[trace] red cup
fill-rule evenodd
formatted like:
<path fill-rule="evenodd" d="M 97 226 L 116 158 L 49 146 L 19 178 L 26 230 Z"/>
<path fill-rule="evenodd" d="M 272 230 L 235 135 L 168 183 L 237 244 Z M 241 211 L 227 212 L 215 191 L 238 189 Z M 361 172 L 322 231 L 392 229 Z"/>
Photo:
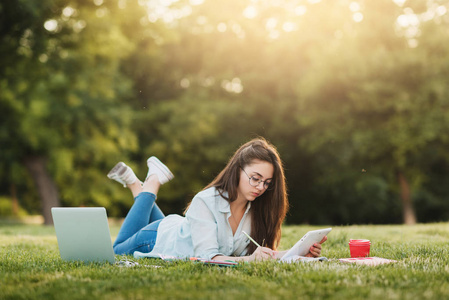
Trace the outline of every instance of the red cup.
<path fill-rule="evenodd" d="M 350 239 L 350 242 L 348 243 L 353 244 L 371 244 L 370 240 L 362 239 Z"/>
<path fill-rule="evenodd" d="M 369 255 L 371 242 L 368 240 L 361 240 L 351 239 L 349 243 L 350 254 L 352 258 L 361 257 L 368 257 Z"/>

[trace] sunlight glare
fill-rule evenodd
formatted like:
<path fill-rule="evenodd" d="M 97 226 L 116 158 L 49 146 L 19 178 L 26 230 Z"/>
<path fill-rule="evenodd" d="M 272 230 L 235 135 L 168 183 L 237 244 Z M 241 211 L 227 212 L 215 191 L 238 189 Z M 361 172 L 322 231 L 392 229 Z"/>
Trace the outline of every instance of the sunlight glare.
<path fill-rule="evenodd" d="M 334 37 L 337 39 L 341 39 L 343 38 L 343 34 L 342 30 L 336 30 L 334 33 Z"/>
<path fill-rule="evenodd" d="M 276 27 L 278 22 L 276 18 L 270 18 L 266 21 L 266 25 L 265 26 L 267 30 L 271 30 L 275 28 Z"/>
<path fill-rule="evenodd" d="M 119 0 L 118 3 L 119 10 L 120 9 L 125 9 L 127 5 L 126 0 Z"/>
<path fill-rule="evenodd" d="M 59 51 L 59 57 L 63 59 L 67 58 L 69 56 L 69 52 L 66 50 L 63 50 Z"/>
<path fill-rule="evenodd" d="M 237 35 L 242 32 L 242 28 L 241 27 L 238 23 L 234 23 L 231 28 L 233 32 L 237 34 Z"/>
<path fill-rule="evenodd" d="M 406 16 L 408 17 L 409 26 L 419 26 L 420 22 L 420 21 L 417 15 L 415 14 L 410 15 Z"/>
<path fill-rule="evenodd" d="M 222 22 L 217 25 L 217 30 L 220 32 L 225 32 L 227 29 L 227 25 L 224 23 Z"/>
<path fill-rule="evenodd" d="M 100 6 L 105 2 L 102 0 L 93 0 L 93 1 L 96 6 Z"/>
<path fill-rule="evenodd" d="M 183 15 L 182 10 L 176 9 L 174 10 L 172 10 L 173 15 L 175 19 L 179 19 L 183 17 Z"/>
<path fill-rule="evenodd" d="M 420 17 L 421 21 L 426 22 L 431 20 L 435 18 L 435 15 L 436 11 L 432 10 L 427 10 L 427 11 L 421 14 Z"/>
<path fill-rule="evenodd" d="M 279 31 L 275 30 L 273 30 L 269 33 L 269 37 L 272 39 L 276 39 L 279 38 L 280 34 Z"/>
<path fill-rule="evenodd" d="M 406 0 L 393 0 L 394 3 L 401 7 L 402 7 Z"/>
<path fill-rule="evenodd" d="M 296 27 L 295 23 L 291 22 L 285 22 L 282 27 L 282 29 L 286 32 L 291 32 L 295 30 L 296 28 Z"/>
<path fill-rule="evenodd" d="M 251 5 L 245 8 L 243 12 L 244 17 L 249 18 L 247 19 L 252 19 L 256 17 L 258 14 L 257 8 Z"/>
<path fill-rule="evenodd" d="M 162 16 L 168 12 L 168 9 L 167 8 L 162 6 L 157 6 L 159 7 L 156 7 L 154 11 L 156 15 L 161 17 Z"/>
<path fill-rule="evenodd" d="M 149 20 L 148 16 L 147 18 L 143 17 L 144 18 L 141 18 L 139 22 L 141 26 L 145 27 L 146 26 L 148 25 Z"/>
<path fill-rule="evenodd" d="M 47 20 L 44 24 L 44 27 L 47 31 L 54 32 L 56 31 L 58 26 L 58 22 L 55 20 L 53 19 L 49 19 L 51 20 Z"/>
<path fill-rule="evenodd" d="M 99 19 L 100 18 L 104 17 L 107 13 L 108 12 L 107 8 L 103 7 L 104 8 L 98 8 L 96 11 L 96 15 Z"/>
<path fill-rule="evenodd" d="M 407 38 L 411 40 L 408 41 L 409 47 L 413 48 L 417 47 L 418 40 L 410 41 L 420 34 L 420 28 L 421 18 L 425 19 L 430 17 L 434 13 L 428 11 L 418 16 L 418 15 L 414 14 L 411 8 L 404 9 L 404 14 L 400 15 L 396 20 L 396 25 L 397 23 L 396 29 L 398 34 Z"/>
<path fill-rule="evenodd" d="M 39 61 L 42 63 L 44 63 L 48 61 L 48 56 L 45 54 L 41 54 L 39 57 Z"/>
<path fill-rule="evenodd" d="M 297 6 L 295 9 L 295 14 L 299 16 L 304 15 L 307 11 L 307 7 L 303 5 L 299 5 L 301 6 Z"/>
<path fill-rule="evenodd" d="M 192 13 L 192 9 L 191 7 L 186 5 L 187 6 L 183 6 L 181 10 L 181 11 L 183 15 L 183 16 L 187 16 L 191 14 Z"/>
<path fill-rule="evenodd" d="M 68 17 L 72 17 L 70 16 L 74 15 L 75 11 L 75 9 L 71 8 L 73 7 L 68 6 L 64 8 L 62 12 L 63 15 L 68 18 Z"/>
<path fill-rule="evenodd" d="M 139 5 L 144 6 L 148 12 L 147 17 L 150 22 L 154 23 L 161 19 L 166 23 L 170 23 L 189 15 L 192 13 L 192 7 L 189 5 L 185 5 L 181 7 L 172 7 L 173 3 L 177 2 L 179 0 L 139 0 Z M 204 1 L 198 1 L 194 3 L 198 3 L 200 4 Z"/>
<path fill-rule="evenodd" d="M 190 85 L 190 80 L 186 78 L 183 78 L 182 80 L 181 78 L 180 85 L 183 88 L 188 88 Z"/>
<path fill-rule="evenodd" d="M 158 19 L 158 16 L 154 13 L 149 13 L 148 15 L 148 19 L 151 23 L 155 23 Z"/>
<path fill-rule="evenodd" d="M 175 18 L 174 19 L 174 15 L 173 12 L 169 11 L 170 12 L 165 13 L 162 18 L 165 23 L 169 23 L 173 22 Z"/>
<path fill-rule="evenodd" d="M 441 16 L 445 14 L 446 14 L 447 10 L 447 8 L 445 6 L 441 5 L 436 9 L 436 13 L 440 16 Z"/>
<path fill-rule="evenodd" d="M 204 85 L 202 86 L 208 87 L 213 85 L 215 81 L 216 80 L 212 77 L 210 76 L 204 79 L 203 80 L 202 84 Z"/>
<path fill-rule="evenodd" d="M 405 14 L 398 16 L 397 21 L 398 24 L 403 27 L 418 26 L 419 26 L 420 22 L 418 16 L 415 14 Z"/>
<path fill-rule="evenodd" d="M 361 12 L 357 12 L 353 14 L 353 20 L 356 22 L 361 22 L 363 19 L 364 18 L 362 13 Z"/>
<path fill-rule="evenodd" d="M 418 41 L 415 39 L 410 39 L 406 42 L 408 42 L 408 46 L 411 48 L 416 48 L 418 45 Z"/>
<path fill-rule="evenodd" d="M 205 28 L 203 29 L 205 33 L 212 33 L 214 30 L 214 26 L 210 25 L 212 24 L 207 24 L 203 27 Z"/>
<path fill-rule="evenodd" d="M 172 1 L 170 0 L 159 0 L 160 4 L 166 7 L 169 7 L 172 3 Z"/>
<path fill-rule="evenodd" d="M 85 28 L 87 24 L 86 21 L 82 20 L 78 20 L 74 25 L 73 23 L 73 28 L 74 32 L 78 33 Z"/>
<path fill-rule="evenodd" d="M 194 6 L 200 5 L 203 4 L 204 0 L 189 0 L 189 3 Z"/>
<path fill-rule="evenodd" d="M 227 92 L 240 93 L 243 91 L 243 86 L 241 82 L 240 78 L 234 77 L 231 81 L 227 80 L 223 80 L 221 84 L 222 88 L 224 88 Z"/>
<path fill-rule="evenodd" d="M 242 86 L 240 78 L 233 78 L 231 84 L 232 82 L 232 90 L 236 93 L 241 93 L 243 90 L 243 86 Z"/>
<path fill-rule="evenodd" d="M 360 11 L 360 4 L 357 2 L 351 2 L 349 6 L 349 7 L 352 12 L 356 12 Z"/>
<path fill-rule="evenodd" d="M 207 17 L 205 16 L 198 16 L 196 20 L 197 24 L 201 25 L 205 25 L 207 22 Z"/>
<path fill-rule="evenodd" d="M 396 20 L 398 24 L 402 27 L 406 27 L 410 25 L 409 24 L 408 19 L 406 15 L 401 15 L 399 16 L 398 16 L 397 20 Z"/>
<path fill-rule="evenodd" d="M 407 28 L 405 32 L 405 36 L 408 38 L 412 38 L 418 36 L 420 33 L 419 27 L 411 26 Z"/>

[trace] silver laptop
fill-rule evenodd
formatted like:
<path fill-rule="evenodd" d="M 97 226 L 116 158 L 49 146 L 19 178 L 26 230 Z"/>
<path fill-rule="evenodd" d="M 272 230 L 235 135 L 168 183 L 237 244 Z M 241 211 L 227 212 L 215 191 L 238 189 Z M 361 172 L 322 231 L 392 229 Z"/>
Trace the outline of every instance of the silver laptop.
<path fill-rule="evenodd" d="M 61 259 L 69 261 L 100 262 L 105 262 L 114 263 L 115 259 L 112 244 L 108 223 L 106 211 L 104 207 L 86 208 L 67 208 L 53 207 L 51 210 L 55 228 Z"/>

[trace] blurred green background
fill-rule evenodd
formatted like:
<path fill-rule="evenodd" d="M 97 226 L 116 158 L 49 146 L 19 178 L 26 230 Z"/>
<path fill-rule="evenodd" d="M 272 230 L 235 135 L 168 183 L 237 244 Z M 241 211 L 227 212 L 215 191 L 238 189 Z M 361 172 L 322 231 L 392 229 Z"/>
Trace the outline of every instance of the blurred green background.
<path fill-rule="evenodd" d="M 130 192 L 107 178 L 106 174 L 120 160 L 132 167 L 142 180 L 146 174 L 146 159 L 154 154 L 170 167 L 176 178 L 161 189 L 158 202 L 165 213 L 181 213 L 191 197 L 216 176 L 239 145 L 257 136 L 263 136 L 276 145 L 285 163 L 291 208 L 286 221 L 291 224 L 409 223 L 449 220 L 449 11 L 449 0 L 357 0 L 138 0 L 0 0 L 0 216 L 44 215 L 46 223 L 51 223 L 50 206 L 105 206 L 111 217 L 123 217 L 133 202 Z"/>

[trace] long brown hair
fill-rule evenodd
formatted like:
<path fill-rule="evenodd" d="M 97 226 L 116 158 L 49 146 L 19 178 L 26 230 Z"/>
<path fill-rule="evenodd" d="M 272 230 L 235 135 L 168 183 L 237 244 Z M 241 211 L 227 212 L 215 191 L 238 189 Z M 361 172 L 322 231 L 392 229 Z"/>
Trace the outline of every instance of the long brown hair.
<path fill-rule="evenodd" d="M 274 172 L 271 183 L 274 187 L 266 191 L 254 201 L 251 204 L 251 235 L 260 245 L 268 247 L 275 250 L 279 244 L 281 236 L 281 226 L 288 210 L 288 202 L 284 171 L 281 159 L 275 147 L 263 138 L 256 138 L 242 145 L 231 158 L 226 166 L 211 183 L 203 189 L 215 187 L 222 197 L 231 202 L 236 201 L 238 194 L 238 187 L 240 179 L 240 170 L 248 165 L 252 164 L 255 159 L 273 164 Z M 256 246 L 251 242 L 248 247 L 248 253 L 255 252 Z"/>

